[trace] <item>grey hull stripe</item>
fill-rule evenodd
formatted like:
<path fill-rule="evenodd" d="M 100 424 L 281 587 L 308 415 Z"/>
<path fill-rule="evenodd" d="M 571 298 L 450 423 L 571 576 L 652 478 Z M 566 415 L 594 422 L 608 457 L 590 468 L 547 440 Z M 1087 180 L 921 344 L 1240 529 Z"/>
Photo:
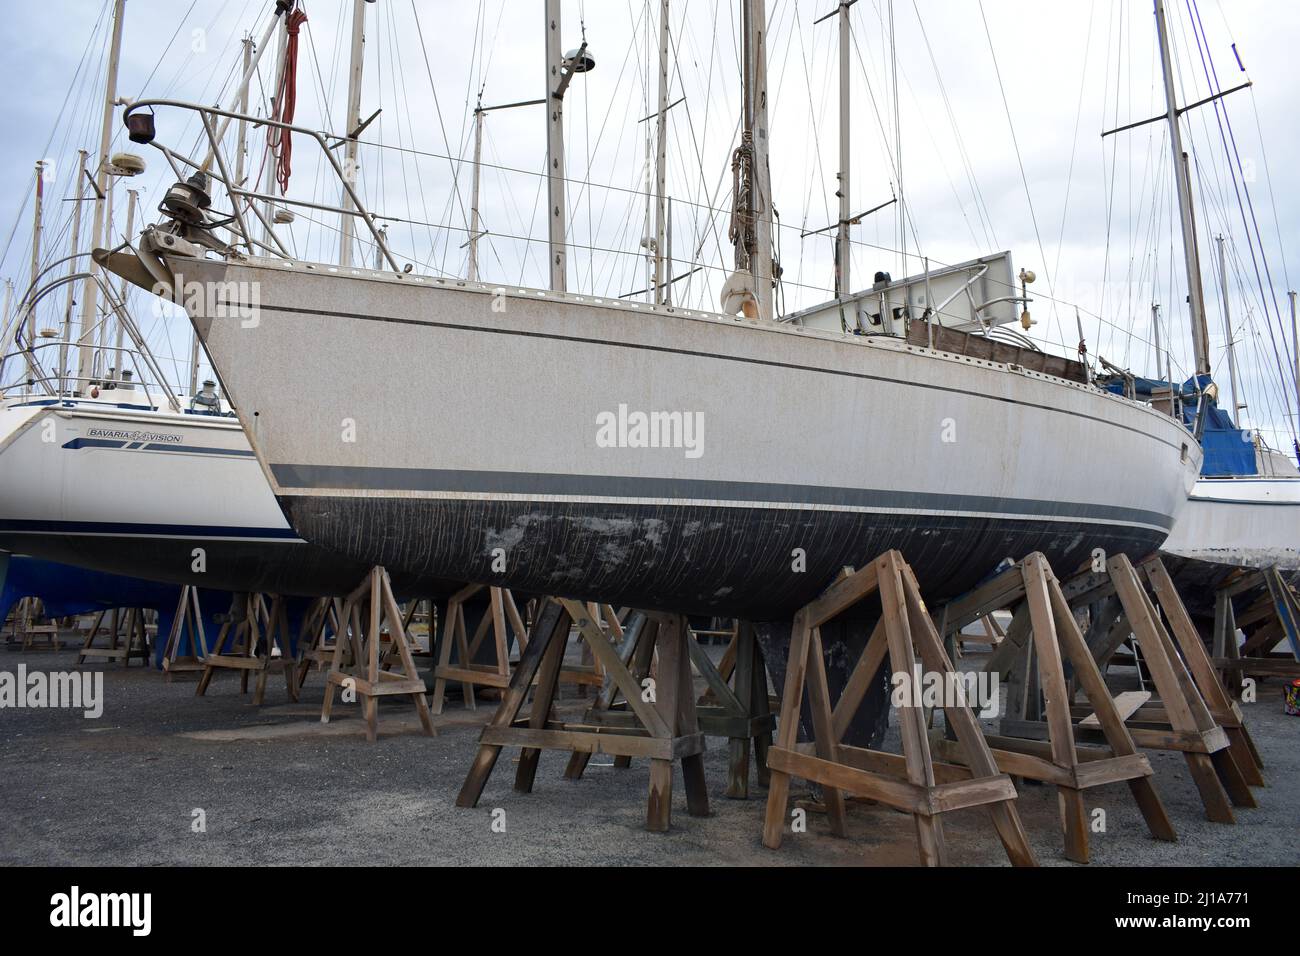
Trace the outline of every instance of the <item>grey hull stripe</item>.
<path fill-rule="evenodd" d="M 894 379 L 869 373 L 816 367 L 801 364 L 717 353 L 701 352 L 667 346 L 510 329 L 498 329 L 427 319 L 411 319 L 384 315 L 352 313 L 336 310 L 323 310 L 263 303 L 258 306 L 259 310 L 328 318 L 342 318 L 390 324 L 440 328 L 484 334 L 543 339 L 617 348 L 673 354 L 752 365 L 782 368 L 817 374 L 883 382 L 899 386 L 959 394 L 989 401 L 1033 408 L 1074 418 L 1081 418 L 1134 433 L 1181 451 L 1182 443 L 1173 442 L 1146 430 L 1087 413 L 1071 411 L 1047 404 L 1020 401 L 996 395 L 948 386 Z M 253 308 L 235 302 L 218 301 L 219 306 Z"/>
<path fill-rule="evenodd" d="M 484 471 L 285 464 L 270 467 L 281 489 L 364 491 L 369 492 L 423 492 L 644 499 L 680 499 L 698 501 L 736 501 L 872 509 L 986 513 L 1001 516 L 1030 516 L 1069 519 L 1085 518 L 1123 524 L 1143 524 L 1169 531 L 1173 518 L 1156 512 L 1105 505 L 903 491 L 792 485 L 788 484 L 613 476 L 518 473 Z"/>

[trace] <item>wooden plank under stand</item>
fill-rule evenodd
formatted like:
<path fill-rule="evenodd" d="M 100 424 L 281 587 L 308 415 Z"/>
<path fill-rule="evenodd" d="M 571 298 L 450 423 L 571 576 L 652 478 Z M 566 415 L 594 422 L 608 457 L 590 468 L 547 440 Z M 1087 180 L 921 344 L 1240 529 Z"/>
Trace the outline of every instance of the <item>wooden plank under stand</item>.
<path fill-rule="evenodd" d="M 649 758 L 650 775 L 646 828 L 660 833 L 671 828 L 672 761 L 681 759 L 688 814 L 707 817 L 709 808 L 703 765 L 704 736 L 699 729 L 690 669 L 686 619 L 678 614 L 647 614 L 657 626 L 647 648 L 658 653 L 658 675 L 645 685 L 634 677 L 623 658 L 581 602 L 546 600 L 537 615 L 528 642 L 495 715 L 481 733 L 477 754 L 457 799 L 458 807 L 476 807 L 503 747 L 522 747 L 513 788 L 525 793 L 532 791 L 541 750 Z M 554 705 L 571 624 L 578 623 L 578 636 L 624 695 L 630 712 L 620 717 L 609 715 L 606 720 L 565 722 L 555 718 Z M 537 686 L 529 713 L 521 715 L 535 677 Z"/>
<path fill-rule="evenodd" d="M 1153 837 L 1172 842 L 1177 837 L 1151 780 L 1153 772 L 1146 756 L 1139 753 L 1063 594 L 1043 554 L 1035 552 L 971 594 L 948 605 L 944 615 L 946 635 L 955 637 L 966 624 L 990 615 L 989 601 L 1000 603 L 1003 609 L 1028 609 L 1033 645 L 1026 642 L 1020 656 L 1035 659 L 1048 732 L 1048 742 L 997 735 L 986 735 L 999 768 L 1006 773 L 1056 785 L 1066 858 L 1083 864 L 1089 861 L 1088 823 L 1083 797 L 1085 789 L 1122 781 L 1127 783 Z M 1064 666 L 1068 660 L 1075 678 L 1091 707 L 1090 717 L 1104 736 L 1108 747 L 1076 747 Z M 954 741 L 944 740 L 937 749 L 948 759 L 963 763 Z M 999 678 L 1014 665 L 1007 664 L 993 671 Z"/>
<path fill-rule="evenodd" d="M 843 791 L 864 796 L 913 815 L 922 865 L 945 865 L 947 854 L 941 819 L 942 812 L 986 805 L 1007 855 L 1014 865 L 1037 865 L 1016 809 L 1017 794 L 1011 779 L 999 769 L 957 680 L 944 683 L 958 689 L 956 702 L 945 700 L 945 714 L 957 738 L 965 766 L 933 762 L 926 731 L 924 707 L 916 699 L 896 709 L 904 751 L 902 756 L 841 743 L 849 723 L 888 654 L 893 672 L 911 675 L 918 653 L 925 668 L 946 678 L 954 669 L 921 598 L 916 580 L 899 552 L 890 550 L 856 573 L 847 568 L 821 596 L 795 614 L 777 740 L 768 757 L 771 776 L 763 837 L 766 847 L 779 848 L 786 825 L 791 774 L 821 784 L 832 830 L 838 836 L 847 835 Z M 880 594 L 881 616 L 834 707 L 830 701 L 820 634 L 820 626 L 875 593 Z M 808 691 L 814 728 L 814 756 L 797 749 L 797 732 L 805 685 Z"/>
<path fill-rule="evenodd" d="M 378 702 L 380 697 L 396 695 L 409 697 L 414 705 L 424 733 L 433 736 L 433 725 L 425 693 L 425 685 L 415 666 L 411 644 L 385 568 L 376 565 L 356 589 L 347 596 L 339 615 L 346 635 L 339 633 L 334 640 L 334 656 L 327 680 L 321 714 L 321 722 L 329 723 L 337 689 L 351 690 L 362 704 L 368 741 L 375 742 L 378 736 Z M 387 647 L 380 653 L 387 633 Z"/>
<path fill-rule="evenodd" d="M 273 596 L 269 609 L 261 593 L 246 593 L 233 595 L 230 609 L 215 640 L 204 655 L 203 670 L 196 688 L 196 696 L 204 696 L 218 670 L 236 670 L 240 676 L 240 693 L 247 693 L 250 673 L 258 673 L 252 705 L 259 706 L 263 703 L 269 671 L 276 666 L 284 672 L 288 698 L 296 703 L 298 696 L 294 660 L 290 652 L 289 629 L 284 600 L 278 595 Z M 281 653 L 273 655 L 277 647 Z"/>

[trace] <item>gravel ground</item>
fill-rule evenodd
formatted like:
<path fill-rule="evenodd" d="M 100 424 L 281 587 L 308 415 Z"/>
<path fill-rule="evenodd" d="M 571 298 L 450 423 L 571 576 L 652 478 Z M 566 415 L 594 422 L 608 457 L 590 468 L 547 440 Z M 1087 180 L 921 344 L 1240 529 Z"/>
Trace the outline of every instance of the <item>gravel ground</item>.
<path fill-rule="evenodd" d="M 750 801 L 725 799 L 726 741 L 710 738 L 706 764 L 712 813 L 707 819 L 687 816 L 678 772 L 670 834 L 650 834 L 643 829 L 648 773 L 644 762 L 623 771 L 598 754 L 579 783 L 562 779 L 565 754 L 543 753 L 533 794 L 512 791 L 515 752 L 505 750 L 476 810 L 453 805 L 492 703 L 471 712 L 452 699 L 431 740 L 420 735 L 410 705 L 389 700 L 381 706 L 380 741 L 366 743 L 356 705 L 336 705 L 331 725 L 319 723 L 322 681 L 313 673 L 298 705 L 285 703 L 283 684 L 272 676 L 264 708 L 252 708 L 233 675 L 217 677 L 206 698 L 194 698 L 194 680 L 169 682 L 154 670 L 95 665 L 104 672 L 105 710 L 98 720 L 68 710 L 0 710 L 0 865 L 497 864 L 914 865 L 914 832 L 908 817 L 877 805 L 852 803 L 849 840 L 831 838 L 821 815 L 810 813 L 808 833 L 788 835 L 779 852 L 760 845 L 765 792 L 752 786 Z M 1282 715 L 1280 683 L 1262 686 L 1259 703 L 1243 707 L 1271 786 L 1255 791 L 1260 807 L 1238 811 L 1236 826 L 1208 823 L 1180 754 L 1149 752 L 1159 791 L 1180 838 L 1174 845 L 1151 840 L 1124 784 L 1088 791 L 1088 806 L 1107 810 L 1106 831 L 1092 834 L 1093 866 L 1296 865 L 1300 862 L 1300 788 L 1290 785 L 1300 769 L 1300 720 Z M 963 865 L 1005 865 L 1006 859 L 983 810 L 968 810 L 944 816 L 951 861 Z M 1024 786 L 1017 804 L 1035 851 L 1042 864 L 1072 866 L 1061 856 L 1055 793 L 1048 787 Z M 0 651 L 0 671 L 71 669 L 73 653 Z M 206 833 L 191 830 L 196 808 L 206 812 Z M 493 832 L 493 809 L 504 809 L 505 833 Z M 568 689 L 562 707 L 576 712 L 584 704 Z M 892 728 L 885 748 L 898 752 L 897 732 Z M 794 798 L 810 796 L 796 780 Z"/>

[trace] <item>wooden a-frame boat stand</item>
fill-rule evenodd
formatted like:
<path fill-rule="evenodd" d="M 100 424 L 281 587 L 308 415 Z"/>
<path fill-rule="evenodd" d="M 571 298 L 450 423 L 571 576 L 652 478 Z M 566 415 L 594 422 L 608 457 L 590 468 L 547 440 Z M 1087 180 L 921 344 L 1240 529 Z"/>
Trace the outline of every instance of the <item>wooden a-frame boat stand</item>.
<path fill-rule="evenodd" d="M 1214 663 L 1234 699 L 1240 697 L 1245 677 L 1264 679 L 1271 677 L 1293 680 L 1300 677 L 1300 602 L 1291 586 L 1276 566 L 1265 569 L 1245 570 L 1224 582 L 1217 591 L 1212 647 Z M 1262 589 L 1264 593 L 1238 616 L 1232 600 L 1241 594 Z M 1291 653 L 1273 653 L 1273 648 L 1285 638 Z M 1238 648 L 1236 633 L 1239 626 L 1246 634 L 1245 643 Z"/>
<path fill-rule="evenodd" d="M 291 655 L 287 611 L 282 597 L 274 594 L 268 609 L 264 595 L 256 592 L 233 595 L 230 609 L 212 645 L 204 648 L 201 674 L 196 690 L 196 696 L 204 696 L 217 672 L 231 670 L 240 673 L 240 693 L 247 693 L 250 674 L 256 672 L 257 678 L 252 704 L 257 707 L 263 703 L 269 671 L 274 667 L 281 669 L 284 674 L 288 699 L 297 702 L 298 692 L 295 676 L 296 662 Z M 273 656 L 273 650 L 278 647 L 280 656 Z"/>
<path fill-rule="evenodd" d="M 76 664 L 80 667 L 88 658 L 109 661 L 121 660 L 124 667 L 128 667 L 132 656 L 140 658 L 147 666 L 149 659 L 149 645 L 144 608 L 129 607 L 125 608 L 102 609 L 97 612 L 78 653 Z M 95 641 L 108 617 L 106 632 L 110 643 L 105 647 L 95 646 Z"/>
<path fill-rule="evenodd" d="M 689 660 L 705 680 L 707 690 L 696 702 L 697 722 L 704 735 L 728 738 L 729 752 L 727 798 L 746 799 L 749 794 L 749 769 L 753 752 L 759 786 L 768 786 L 767 756 L 776 719 L 769 703 L 765 664 L 751 624 L 739 621 L 721 664 L 715 666 L 689 627 L 685 635 Z M 589 641 L 611 639 L 618 658 L 629 670 L 635 683 L 641 685 L 647 678 L 656 677 L 654 652 L 662 617 L 637 611 L 628 616 L 626 629 L 612 630 L 606 639 L 595 620 L 590 607 L 569 600 L 561 601 Z M 583 717 L 583 723 L 601 726 L 629 725 L 636 720 L 618 683 L 607 672 L 601 689 Z M 591 751 L 574 751 L 565 770 L 566 779 L 581 779 L 591 757 Z M 630 755 L 615 755 L 614 766 L 624 769 L 632 764 Z"/>
<path fill-rule="evenodd" d="M 497 587 L 489 587 L 489 613 L 483 616 L 473 636 L 468 636 L 465 620 L 464 603 L 484 590 L 486 585 L 470 584 L 449 598 L 440 641 L 436 642 L 437 661 L 433 671 L 434 681 L 432 711 L 436 716 L 443 712 L 448 681 L 460 684 L 465 707 L 471 710 L 477 709 L 475 690 L 479 685 L 504 690 L 510 683 L 509 625 L 522 652 L 528 638 L 526 627 L 510 591 Z M 476 663 L 477 653 L 490 633 L 495 661 L 490 664 Z"/>
<path fill-rule="evenodd" d="M 663 832 L 670 828 L 674 760 L 681 760 L 688 814 L 705 817 L 710 812 L 703 766 L 704 736 L 699 727 L 691 675 L 686 619 L 679 614 L 655 614 L 656 632 L 644 642 L 646 658 L 658 651 L 657 677 L 638 680 L 581 602 L 546 600 L 537 616 L 534 628 L 494 717 L 481 733 L 477 754 L 457 799 L 458 807 L 476 807 L 503 747 L 521 746 L 514 787 L 518 792 L 531 793 L 542 749 L 570 752 L 571 767 L 578 754 L 606 753 L 618 757 L 644 757 L 651 761 L 646 829 Z M 606 714 L 603 721 L 561 722 L 553 712 L 571 625 L 577 621 L 579 640 L 586 643 L 598 665 L 624 695 L 629 709 L 625 715 Z M 529 713 L 522 713 L 535 679 L 537 685 Z"/>
<path fill-rule="evenodd" d="M 1091 788 L 1122 781 L 1128 785 L 1153 837 L 1172 842 L 1177 836 L 1151 780 L 1153 772 L 1146 756 L 1140 753 L 1092 655 L 1054 574 L 1042 553 L 1033 553 L 973 592 L 944 607 L 943 631 L 950 642 L 970 623 L 988 617 L 994 609 L 1016 608 L 1013 618 L 1016 642 L 1022 641 L 1026 620 L 1033 640 L 1023 645 L 1017 661 L 1036 661 L 1036 685 L 1041 691 L 1049 741 L 986 734 L 999 769 L 1011 775 L 1056 785 L 1066 858 L 1079 863 L 1089 862 L 1088 824 L 1083 793 Z M 1072 694 L 1067 690 L 1065 664 L 1073 667 L 1073 678 L 1085 696 L 1108 747 L 1077 747 L 1071 717 Z M 947 759 L 964 762 L 953 740 L 943 740 L 937 747 Z M 1012 666 L 991 662 L 989 669 L 1000 678 Z"/>
<path fill-rule="evenodd" d="M 376 742 L 378 734 L 378 700 L 384 696 L 406 696 L 413 702 L 424 734 L 433 736 L 433 725 L 426 697 L 425 685 L 415 666 L 412 646 L 386 570 L 376 565 L 345 600 L 337 616 L 339 630 L 334 639 L 333 659 L 327 679 L 321 717 L 323 723 L 329 723 L 337 689 L 353 692 L 362 705 L 368 742 Z M 380 646 L 387 643 L 382 655 Z"/>
<path fill-rule="evenodd" d="M 763 836 L 765 846 L 779 848 L 787 820 L 791 775 L 821 784 L 833 834 L 846 836 L 844 792 L 861 795 L 913 815 L 921 863 L 930 866 L 944 865 L 947 855 L 941 817 L 947 811 L 985 805 L 1010 861 L 1017 866 L 1037 864 L 1016 810 L 1016 790 L 1009 776 L 1000 771 L 964 695 L 944 710 L 954 731 L 965 766 L 934 762 L 926 732 L 924 709 L 918 700 L 896 709 L 904 752 L 902 756 L 841 743 L 848 725 L 888 654 L 893 672 L 910 675 L 918 653 L 927 670 L 945 676 L 954 669 L 922 600 L 917 582 L 899 552 L 890 550 L 859 571 L 846 570 L 819 598 L 799 611 L 794 620 L 777 740 L 767 756 L 771 775 Z M 875 593 L 880 596 L 881 616 L 836 704 L 832 708 L 822 652 L 820 626 Z M 804 688 L 808 691 L 814 729 L 813 754 L 803 753 L 796 744 Z"/>
<path fill-rule="evenodd" d="M 1145 695 L 1121 695 L 1132 703 L 1118 710 L 1133 741 L 1139 747 L 1182 753 L 1211 821 L 1234 823 L 1233 806 L 1256 806 L 1248 785 L 1263 782 L 1250 738 L 1238 709 L 1215 674 L 1213 664 L 1158 555 L 1134 565 L 1122 553 L 1107 560 L 1103 571 L 1085 571 L 1059 585 L 1068 609 L 1087 605 L 1093 612 L 1085 642 L 1103 674 L 1120 643 L 1133 638 L 1158 695 L 1148 703 Z M 1000 726 L 1004 738 L 1054 739 L 1052 723 L 1039 710 L 1042 665 L 1030 664 L 1038 651 L 1037 639 L 1029 641 L 1033 627 L 1031 602 L 1021 599 L 1004 640 L 985 666 L 986 671 L 1010 672 L 1008 708 Z M 1017 586 L 1013 576 L 1003 575 L 952 607 L 945 629 L 949 634 L 976 610 L 1014 603 Z M 1098 696 L 1089 691 L 1089 704 L 1070 703 L 1075 740 L 1096 743 L 1100 728 L 1103 742 L 1115 747 L 1104 727 Z M 1149 587 L 1169 623 L 1168 631 L 1147 591 Z M 1077 688 L 1081 683 L 1077 669 L 1070 682 Z"/>

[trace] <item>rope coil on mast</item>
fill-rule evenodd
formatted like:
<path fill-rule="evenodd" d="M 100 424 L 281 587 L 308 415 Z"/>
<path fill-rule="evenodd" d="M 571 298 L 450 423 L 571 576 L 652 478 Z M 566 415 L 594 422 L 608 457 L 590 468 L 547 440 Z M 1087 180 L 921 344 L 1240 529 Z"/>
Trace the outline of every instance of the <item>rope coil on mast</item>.
<path fill-rule="evenodd" d="M 277 89 L 272 119 L 292 125 L 296 109 L 296 79 L 300 28 L 309 19 L 303 10 L 295 8 L 287 14 L 285 24 L 287 39 L 286 43 L 284 67 Z M 275 158 L 275 177 L 282 195 L 287 194 L 292 168 L 292 137 L 289 129 L 275 130 L 268 130 L 268 145 Z"/>

